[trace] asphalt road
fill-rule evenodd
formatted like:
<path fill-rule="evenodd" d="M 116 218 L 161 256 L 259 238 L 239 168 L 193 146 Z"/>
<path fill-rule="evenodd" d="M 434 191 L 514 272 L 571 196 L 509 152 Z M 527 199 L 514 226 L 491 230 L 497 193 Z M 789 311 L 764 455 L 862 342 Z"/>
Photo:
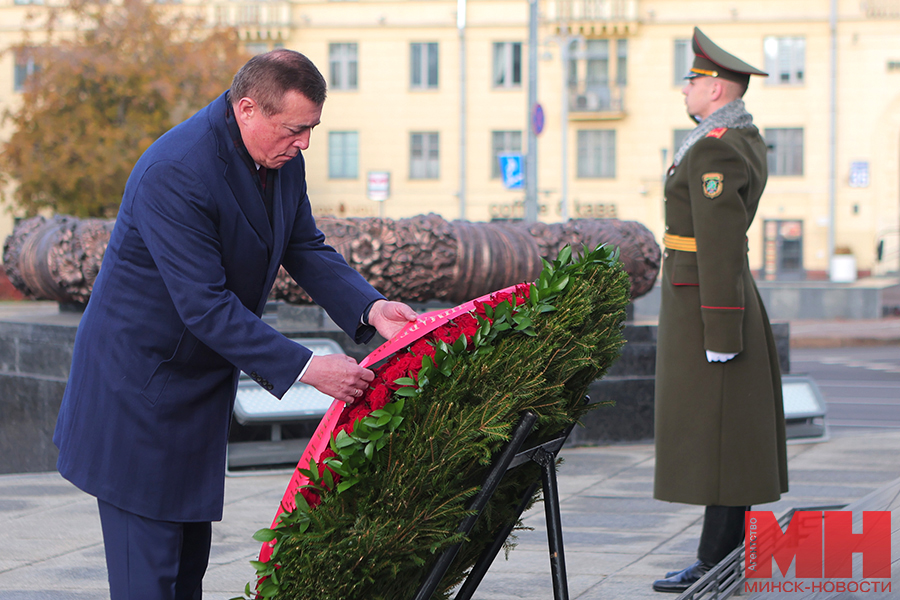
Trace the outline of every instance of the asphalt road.
<path fill-rule="evenodd" d="M 826 401 L 827 407 L 826 422 L 832 433 L 839 434 L 855 429 L 900 429 L 900 346 L 864 347 L 808 349 L 791 349 L 791 374 L 809 374 L 815 381 Z"/>

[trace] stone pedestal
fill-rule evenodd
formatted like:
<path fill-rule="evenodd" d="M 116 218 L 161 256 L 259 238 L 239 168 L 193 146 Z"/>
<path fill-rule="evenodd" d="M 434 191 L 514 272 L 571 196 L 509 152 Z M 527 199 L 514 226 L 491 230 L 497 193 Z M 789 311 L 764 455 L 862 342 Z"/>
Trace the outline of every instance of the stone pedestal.
<path fill-rule="evenodd" d="M 596 381 L 590 386 L 588 393 L 592 402 L 603 404 L 583 417 L 583 423 L 574 429 L 568 441 L 568 445 L 592 445 L 614 441 L 631 441 L 652 439 L 654 435 L 654 401 L 657 331 L 657 323 L 627 323 L 624 332 L 626 343 L 623 347 L 621 356 L 603 379 Z M 782 373 L 786 374 L 790 372 L 789 322 L 772 323 L 773 333 L 776 339 Z"/>
<path fill-rule="evenodd" d="M 42 472 L 55 470 L 58 451 L 51 441 L 71 362 L 73 345 L 80 314 L 60 312 L 57 304 L 40 302 L 25 305 L 19 310 L 2 309 L 0 316 L 0 473 Z"/>
<path fill-rule="evenodd" d="M 33 302 L 0 309 L 0 473 L 54 471 L 58 452 L 51 440 L 70 368 L 75 334 L 81 316 L 78 312 L 61 310 L 55 302 Z M 646 440 L 653 438 L 653 407 L 656 340 L 656 323 L 628 323 L 624 333 L 626 341 L 621 358 L 614 364 L 605 378 L 592 384 L 588 392 L 592 401 L 605 404 L 586 415 L 582 426 L 576 427 L 569 439 L 569 445 L 586 445 L 620 441 Z M 263 319 L 290 337 L 326 337 L 336 340 L 348 355 L 360 361 L 383 341 L 377 337 L 367 345 L 357 345 L 329 319 L 326 313 L 318 307 L 272 304 Z M 775 323 L 773 327 L 778 341 L 783 373 L 789 373 L 789 329 L 787 323 Z M 421 312 L 437 309 L 439 304 L 414 305 Z"/>

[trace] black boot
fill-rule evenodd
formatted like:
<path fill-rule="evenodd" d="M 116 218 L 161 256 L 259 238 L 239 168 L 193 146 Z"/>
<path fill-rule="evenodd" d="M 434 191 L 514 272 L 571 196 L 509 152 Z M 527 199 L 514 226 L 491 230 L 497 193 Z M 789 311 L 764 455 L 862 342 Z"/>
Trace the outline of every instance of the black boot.
<path fill-rule="evenodd" d="M 659 592 L 680 593 L 686 590 L 703 576 L 715 565 L 711 565 L 698 560 L 692 565 L 681 571 L 667 573 L 667 577 L 653 582 L 653 590 Z"/>
<path fill-rule="evenodd" d="M 667 572 L 665 578 L 653 582 L 653 590 L 663 592 L 681 593 L 687 589 L 739 545 L 743 538 L 745 513 L 748 507 L 707 506 L 705 511 L 704 522 L 698 552 L 698 561 L 684 570 Z"/>

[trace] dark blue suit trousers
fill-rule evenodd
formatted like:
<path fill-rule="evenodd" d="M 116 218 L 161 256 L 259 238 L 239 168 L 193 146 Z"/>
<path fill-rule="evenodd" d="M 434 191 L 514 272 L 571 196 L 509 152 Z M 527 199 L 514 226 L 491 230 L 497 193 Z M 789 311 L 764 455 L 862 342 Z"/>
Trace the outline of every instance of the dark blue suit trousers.
<path fill-rule="evenodd" d="M 183 523 L 154 520 L 120 509 L 102 500 L 98 500 L 108 571 L 111 600 L 202 600 L 202 580 L 208 564 L 211 540 L 211 522 L 191 522 Z"/>

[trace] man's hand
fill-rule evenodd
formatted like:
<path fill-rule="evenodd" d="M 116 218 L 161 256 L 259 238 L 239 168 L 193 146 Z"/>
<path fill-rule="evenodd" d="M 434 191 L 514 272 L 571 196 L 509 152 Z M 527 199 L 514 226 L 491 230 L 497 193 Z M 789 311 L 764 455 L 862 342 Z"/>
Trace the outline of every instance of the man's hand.
<path fill-rule="evenodd" d="M 386 339 L 390 339 L 410 322 L 415 321 L 419 315 L 410 307 L 404 303 L 382 300 L 377 300 L 371 307 L 368 317 L 369 324 L 375 327 L 379 334 Z"/>
<path fill-rule="evenodd" d="M 363 395 L 365 389 L 374 378 L 374 373 L 370 370 L 359 366 L 354 359 L 348 356 L 339 354 L 313 356 L 306 371 L 300 381 L 307 384 L 311 385 L 321 392 L 340 401 L 350 404 Z"/>

